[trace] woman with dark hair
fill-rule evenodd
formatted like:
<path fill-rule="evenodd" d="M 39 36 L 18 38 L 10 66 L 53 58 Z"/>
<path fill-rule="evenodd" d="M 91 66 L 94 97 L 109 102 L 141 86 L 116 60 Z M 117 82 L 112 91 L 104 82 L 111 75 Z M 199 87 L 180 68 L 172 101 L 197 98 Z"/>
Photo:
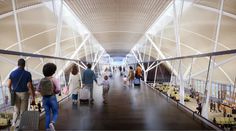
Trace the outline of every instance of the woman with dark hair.
<path fill-rule="evenodd" d="M 80 76 L 79 72 L 78 67 L 77 65 L 73 65 L 70 75 L 69 80 L 69 84 L 68 82 L 69 86 L 69 91 L 72 95 L 72 104 L 76 104 L 78 99 L 78 91 L 81 86 L 79 85 L 81 85 L 80 80 Z"/>
<path fill-rule="evenodd" d="M 53 131 L 55 130 L 54 125 L 57 119 L 58 115 L 58 104 L 56 96 L 56 94 L 60 93 L 60 88 L 58 80 L 53 77 L 53 75 L 56 71 L 57 68 L 55 64 L 51 63 L 48 63 L 43 66 L 43 73 L 45 77 L 41 79 L 37 88 L 37 91 L 39 91 L 43 98 L 43 106 L 45 110 L 46 122 L 46 130 L 50 130 Z M 51 116 L 51 111 L 52 113 L 52 119 L 50 118 Z"/>

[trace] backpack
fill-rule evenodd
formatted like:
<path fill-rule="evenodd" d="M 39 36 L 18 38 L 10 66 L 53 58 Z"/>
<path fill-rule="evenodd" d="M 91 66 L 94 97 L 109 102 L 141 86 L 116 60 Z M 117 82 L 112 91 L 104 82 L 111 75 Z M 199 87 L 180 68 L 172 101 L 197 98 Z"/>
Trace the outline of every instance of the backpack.
<path fill-rule="evenodd" d="M 41 79 L 40 83 L 41 87 L 41 88 L 40 92 L 42 96 L 47 96 L 54 95 L 54 85 L 52 81 L 53 80 L 49 80 L 51 79 L 44 77 L 46 78 Z"/>

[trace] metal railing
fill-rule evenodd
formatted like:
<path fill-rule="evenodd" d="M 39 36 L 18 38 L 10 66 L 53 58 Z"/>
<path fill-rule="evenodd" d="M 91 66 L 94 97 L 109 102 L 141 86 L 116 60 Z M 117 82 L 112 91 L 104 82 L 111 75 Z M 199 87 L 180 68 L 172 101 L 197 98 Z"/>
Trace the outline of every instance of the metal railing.
<path fill-rule="evenodd" d="M 168 102 L 173 102 L 171 103 L 176 104 L 176 107 L 181 110 L 187 112 L 192 116 L 193 120 L 198 120 L 202 123 L 200 124 L 204 124 L 209 127 L 215 130 L 224 130 L 224 129 L 220 127 L 211 121 L 205 118 L 200 115 L 195 111 L 192 110 L 186 106 L 177 101 L 175 101 L 175 100 L 171 98 L 167 95 L 159 91 L 153 87 L 144 82 L 143 83 L 155 91 L 159 92 L 160 94 L 166 98 Z"/>

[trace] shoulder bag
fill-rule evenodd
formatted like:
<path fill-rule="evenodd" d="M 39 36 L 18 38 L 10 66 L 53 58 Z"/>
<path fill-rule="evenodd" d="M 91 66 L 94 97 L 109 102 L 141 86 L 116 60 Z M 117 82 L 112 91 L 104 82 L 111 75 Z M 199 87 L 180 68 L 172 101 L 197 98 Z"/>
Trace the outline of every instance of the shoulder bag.
<path fill-rule="evenodd" d="M 24 70 L 20 77 L 16 85 L 16 87 L 14 90 L 13 88 L 10 94 L 11 96 L 11 106 L 14 106 L 15 105 L 16 97 L 16 90 L 18 87 L 19 83 L 21 80 L 24 73 Z"/>

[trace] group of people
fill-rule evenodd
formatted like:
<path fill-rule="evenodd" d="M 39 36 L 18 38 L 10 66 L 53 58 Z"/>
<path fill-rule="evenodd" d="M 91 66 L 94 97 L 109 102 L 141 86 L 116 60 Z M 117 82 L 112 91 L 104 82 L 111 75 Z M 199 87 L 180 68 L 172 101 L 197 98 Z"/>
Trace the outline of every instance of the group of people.
<path fill-rule="evenodd" d="M 21 58 L 21 59 L 18 60 L 18 68 L 10 73 L 9 79 L 8 82 L 8 86 L 9 90 L 12 95 L 15 93 L 14 104 L 13 103 L 14 109 L 13 118 L 12 122 L 12 126 L 11 129 L 13 130 L 18 127 L 21 119 L 21 115 L 26 111 L 28 110 L 28 104 L 30 99 L 30 93 L 32 98 L 31 103 L 35 103 L 35 90 L 32 83 L 32 78 L 31 73 L 25 70 L 25 60 Z M 51 63 L 48 63 L 43 66 L 43 70 L 42 70 L 44 77 L 40 81 L 36 89 L 36 91 L 40 93 L 41 94 L 43 98 L 42 100 L 44 109 L 45 109 L 46 124 L 46 130 L 55 130 L 54 125 L 57 119 L 58 115 L 58 104 L 56 96 L 56 94 L 60 93 L 60 86 L 58 80 L 55 78 L 53 76 L 56 71 L 57 68 L 55 64 Z M 52 119 L 51 116 L 51 111 L 52 113 Z"/>
<path fill-rule="evenodd" d="M 132 84 L 139 85 L 140 85 L 140 80 L 143 76 L 142 73 L 142 69 L 138 63 L 136 70 L 134 71 L 133 67 L 131 66 L 129 67 L 128 78 L 129 82 L 129 86 L 131 87 L 134 85 Z"/>
<path fill-rule="evenodd" d="M 44 76 L 37 85 L 36 90 L 36 94 L 32 83 L 32 78 L 31 73 L 25 70 L 25 64 L 27 63 L 22 58 L 18 60 L 18 68 L 11 72 L 9 78 L 8 83 L 9 93 L 15 92 L 16 96 L 15 98 L 14 109 L 12 124 L 11 128 L 15 128 L 19 127 L 20 120 L 23 113 L 28 110 L 28 105 L 30 98 L 31 94 L 31 102 L 35 104 L 35 95 L 39 93 L 42 97 L 43 108 L 45 109 L 45 122 L 46 130 L 51 130 L 51 131 L 55 130 L 54 125 L 58 117 L 58 103 L 56 95 L 61 92 L 59 81 L 53 76 L 57 70 L 57 66 L 53 63 L 46 63 L 43 67 L 42 72 Z M 79 71 L 77 65 L 73 65 L 70 75 L 68 91 L 72 94 L 72 102 L 73 104 L 77 103 L 79 89 L 84 88 L 88 89 L 90 93 L 90 103 L 94 103 L 93 92 L 93 85 L 94 81 L 98 84 L 95 74 L 91 69 L 92 65 L 87 63 L 87 69 L 83 72 L 82 79 L 82 85 Z M 132 86 L 133 81 L 136 79 L 140 80 L 142 77 L 142 70 L 139 64 L 134 72 L 132 65 L 129 68 L 128 78 L 130 86 Z M 109 80 L 108 81 L 109 76 L 105 73 L 103 80 L 99 85 L 103 85 L 103 100 L 104 98 L 103 104 L 107 104 L 108 91 L 110 87 Z"/>
<path fill-rule="evenodd" d="M 54 125 L 58 117 L 58 103 L 56 95 L 61 92 L 59 81 L 53 76 L 57 70 L 57 66 L 53 63 L 46 63 L 43 67 L 42 72 L 44 76 L 38 84 L 36 88 L 36 93 L 33 86 L 31 73 L 25 70 L 26 61 L 22 58 L 18 60 L 18 68 L 11 72 L 9 77 L 8 84 L 9 91 L 10 93 L 14 92 L 16 97 L 15 97 L 13 118 L 12 123 L 12 128 L 13 130 L 18 127 L 21 119 L 21 115 L 28 110 L 28 105 L 30 98 L 31 94 L 31 103 L 35 103 L 35 98 L 36 94 L 40 94 L 42 97 L 43 108 L 45 109 L 45 122 L 46 130 L 55 131 Z M 88 64 L 87 69 L 83 72 L 82 81 L 82 85 L 81 85 L 78 67 L 75 65 L 73 65 L 70 76 L 69 85 L 69 89 L 72 95 L 72 102 L 76 104 L 78 97 L 78 92 L 80 87 L 87 88 L 90 92 L 90 102 L 92 103 L 94 102 L 93 95 L 93 81 L 97 82 L 95 74 L 91 69 L 92 64 Z M 100 84 L 103 85 L 103 93 L 104 103 L 108 103 L 106 102 L 107 96 L 110 85 L 109 86 L 108 76 L 104 76 L 104 81 Z"/>

